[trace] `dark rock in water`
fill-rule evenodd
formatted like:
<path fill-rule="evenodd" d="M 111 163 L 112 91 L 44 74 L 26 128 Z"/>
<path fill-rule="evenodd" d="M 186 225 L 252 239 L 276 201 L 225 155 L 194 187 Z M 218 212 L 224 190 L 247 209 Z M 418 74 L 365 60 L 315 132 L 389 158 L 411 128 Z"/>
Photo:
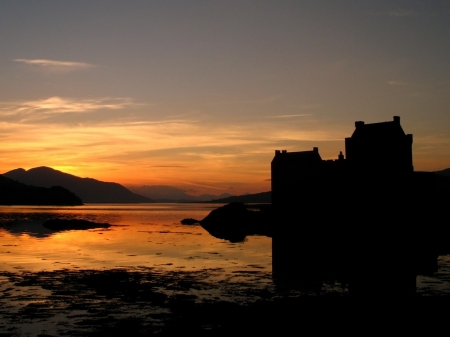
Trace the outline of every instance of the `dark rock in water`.
<path fill-rule="evenodd" d="M 231 241 L 232 242 L 240 242 L 244 241 L 247 235 L 264 235 L 271 236 L 269 225 L 270 225 L 270 217 L 264 217 L 261 211 L 250 211 L 243 203 L 231 203 L 214 210 L 210 214 L 200 221 L 200 225 L 212 235 L 215 237 Z"/>
<path fill-rule="evenodd" d="M 186 218 L 182 220 L 181 219 L 181 224 L 186 225 L 190 225 L 199 224 L 200 222 L 201 221 L 191 218 Z"/>
<path fill-rule="evenodd" d="M 105 223 L 100 223 L 92 222 L 87 220 L 73 219 L 52 219 L 44 222 L 43 225 L 46 228 L 53 230 L 82 230 L 98 228 L 107 228 L 112 225 Z"/>

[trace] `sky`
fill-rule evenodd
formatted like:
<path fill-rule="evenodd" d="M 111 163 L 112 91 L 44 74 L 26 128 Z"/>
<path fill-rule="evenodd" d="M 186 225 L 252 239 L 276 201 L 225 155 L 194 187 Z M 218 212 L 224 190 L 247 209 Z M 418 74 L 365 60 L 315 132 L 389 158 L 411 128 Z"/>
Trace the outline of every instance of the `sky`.
<path fill-rule="evenodd" d="M 192 194 L 255 193 L 270 190 L 270 163 L 276 150 L 303 151 L 318 147 L 323 159 L 332 159 L 345 150 L 344 139 L 353 133 L 355 120 L 370 123 L 389 121 L 399 115 L 404 132 L 414 135 L 413 159 L 416 170 L 434 171 L 450 168 L 450 0 L 301 0 L 226 0 L 69 1 L 45 1 L 2 0 L 0 4 L 0 174 L 18 168 L 46 166 L 79 176 L 129 185 L 168 185 L 184 189 Z"/>

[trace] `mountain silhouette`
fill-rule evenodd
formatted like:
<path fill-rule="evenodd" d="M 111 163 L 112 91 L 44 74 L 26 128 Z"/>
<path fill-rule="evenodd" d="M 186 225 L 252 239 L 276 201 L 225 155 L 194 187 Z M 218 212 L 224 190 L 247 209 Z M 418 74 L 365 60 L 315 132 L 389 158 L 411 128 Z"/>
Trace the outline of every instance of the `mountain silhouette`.
<path fill-rule="evenodd" d="M 443 170 L 434 172 L 435 174 L 435 180 L 437 188 L 437 193 L 439 193 L 439 198 L 444 201 L 448 202 L 450 199 L 450 168 Z"/>
<path fill-rule="evenodd" d="M 145 185 L 143 186 L 127 186 L 128 189 L 135 193 L 145 196 L 158 202 L 199 202 L 212 201 L 213 199 L 230 197 L 231 195 L 227 193 L 222 194 L 218 196 L 209 194 L 203 194 L 199 196 L 195 196 L 188 194 L 185 190 L 178 188 L 170 186 L 164 185 Z"/>
<path fill-rule="evenodd" d="M 440 171 L 436 171 L 434 172 L 436 175 L 450 177 L 450 168 L 445 169 Z"/>
<path fill-rule="evenodd" d="M 21 168 L 13 170 L 3 174 L 2 176 L 15 180 L 24 184 L 49 188 L 53 186 L 61 186 L 71 191 L 81 198 L 86 203 L 142 203 L 153 202 L 153 200 L 141 195 L 132 192 L 120 184 L 111 182 L 104 182 L 89 178 L 82 178 L 69 174 L 47 167 L 36 167 L 27 171 Z"/>
<path fill-rule="evenodd" d="M 32 186 L 20 183 L 9 178 L 0 175 L 0 205 L 54 205 L 63 206 L 83 205 L 82 200 L 72 192 L 60 186 L 53 186 L 49 188 Z"/>
<path fill-rule="evenodd" d="M 238 196 L 231 196 L 229 197 L 216 199 L 212 200 L 212 202 L 217 203 L 271 203 L 271 191 L 267 191 L 269 192 L 264 192 L 252 194 L 246 194 Z"/>

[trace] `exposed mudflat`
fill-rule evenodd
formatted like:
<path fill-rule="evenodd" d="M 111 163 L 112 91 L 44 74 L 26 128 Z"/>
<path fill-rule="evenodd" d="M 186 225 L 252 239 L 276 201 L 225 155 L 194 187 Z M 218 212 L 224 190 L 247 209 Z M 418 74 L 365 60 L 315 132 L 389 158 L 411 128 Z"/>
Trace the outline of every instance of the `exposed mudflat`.
<path fill-rule="evenodd" d="M 281 310 L 286 313 L 292 312 L 286 302 L 298 300 L 301 293 L 303 302 L 308 301 L 303 290 L 294 291 L 268 285 L 264 281 L 267 277 L 266 273 L 257 270 L 236 272 L 232 279 L 221 279 L 222 270 L 182 271 L 165 271 L 144 267 L 132 270 L 118 269 L 104 271 L 92 270 L 60 270 L 48 272 L 0 272 L 0 336 L 139 336 L 154 333 L 201 333 L 232 332 L 238 330 L 263 331 L 265 327 L 274 327 L 274 322 L 270 316 L 276 314 Z"/>
<path fill-rule="evenodd" d="M 264 282 L 257 282 L 266 278 L 265 272 L 253 271 L 236 272 L 239 282 L 228 279 L 214 279 L 215 274 L 220 275 L 221 270 L 188 271 L 163 271 L 152 268 L 136 268 L 132 270 L 118 269 L 104 271 L 92 270 L 61 270 L 49 272 L 0 272 L 0 336 L 142 336 L 153 334 L 215 335 L 220 334 L 282 332 L 314 328 L 316 332 L 335 332 L 356 330 L 355 322 L 367 321 L 378 328 L 393 324 L 410 324 L 412 319 L 422 319 L 414 324 L 424 324 L 433 318 L 437 324 L 450 310 L 443 305 L 450 303 L 448 297 L 420 297 L 400 301 L 392 299 L 352 299 L 343 291 L 330 285 L 326 294 L 315 293 L 312 284 L 296 289 L 280 286 L 269 286 Z M 309 291 L 311 295 L 304 295 Z"/>

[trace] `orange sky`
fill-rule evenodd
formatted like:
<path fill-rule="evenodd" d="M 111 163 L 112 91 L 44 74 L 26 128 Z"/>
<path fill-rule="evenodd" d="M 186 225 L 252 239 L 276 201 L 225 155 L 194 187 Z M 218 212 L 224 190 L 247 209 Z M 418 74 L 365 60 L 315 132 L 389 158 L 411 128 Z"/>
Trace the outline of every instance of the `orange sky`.
<path fill-rule="evenodd" d="M 363 2 L 350 0 L 337 3 L 333 1 L 231 1 L 217 3 L 194 0 L 189 2 L 142 2 L 130 4 L 120 1 L 110 0 L 107 7 L 101 1 L 80 3 L 42 1 L 37 4 L 21 1 L 0 3 L 0 42 L 2 46 L 0 88 L 0 171 L 46 166 L 79 176 L 129 185 L 169 185 L 185 189 L 193 194 L 252 193 L 270 190 L 270 163 L 276 150 L 301 151 L 318 147 L 323 159 L 335 158 L 344 149 L 344 138 L 351 136 L 356 119 L 368 123 L 390 121 L 394 115 L 400 116 L 404 132 L 414 134 L 413 149 L 415 170 L 440 170 L 450 167 L 450 69 L 448 61 L 450 57 L 450 2 L 394 1 Z"/>

